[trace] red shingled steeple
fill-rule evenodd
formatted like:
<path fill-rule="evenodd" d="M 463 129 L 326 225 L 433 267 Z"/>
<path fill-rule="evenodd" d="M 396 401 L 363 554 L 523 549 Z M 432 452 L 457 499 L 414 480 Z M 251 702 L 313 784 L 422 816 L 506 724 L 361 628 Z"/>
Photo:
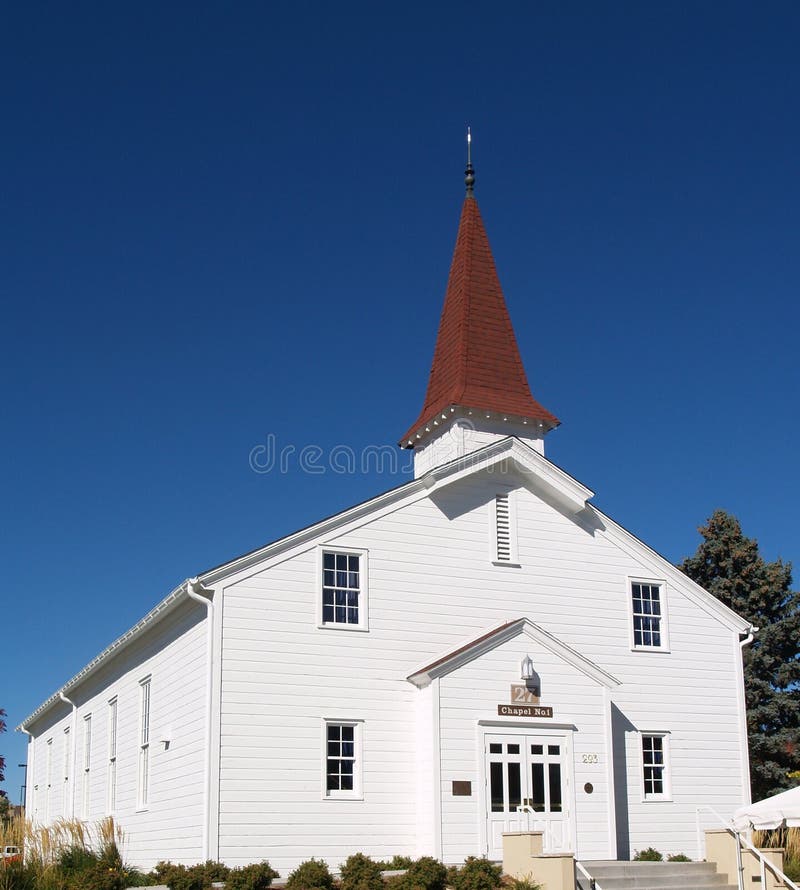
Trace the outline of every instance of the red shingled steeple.
<path fill-rule="evenodd" d="M 558 419 L 535 400 L 530 391 L 477 202 L 468 189 L 462 211 L 424 406 L 417 420 L 400 442 L 402 447 L 414 447 L 418 433 L 452 406 L 473 409 L 542 423 L 546 431 L 560 424 Z"/>

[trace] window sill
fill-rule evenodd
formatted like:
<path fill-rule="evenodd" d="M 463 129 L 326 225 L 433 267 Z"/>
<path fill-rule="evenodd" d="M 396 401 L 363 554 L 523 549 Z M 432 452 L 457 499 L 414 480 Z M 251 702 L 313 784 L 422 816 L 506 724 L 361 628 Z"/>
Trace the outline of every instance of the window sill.
<path fill-rule="evenodd" d="M 328 793 L 323 795 L 323 800 L 330 801 L 363 801 L 364 797 L 363 794 L 354 793 L 350 794 L 342 793 L 336 793 L 332 794 Z"/>
<path fill-rule="evenodd" d="M 492 563 L 493 566 L 508 568 L 516 568 L 518 569 L 522 567 L 520 562 L 501 561 L 493 560 Z"/>
<path fill-rule="evenodd" d="M 351 625 L 343 623 L 327 622 L 317 622 L 317 629 L 344 631 L 355 632 L 369 632 L 369 626 L 359 625 Z"/>
<path fill-rule="evenodd" d="M 133 811 L 136 813 L 146 813 L 150 811 L 149 805 L 144 807 L 138 807 Z"/>
<path fill-rule="evenodd" d="M 656 803 L 669 802 L 673 802 L 673 798 L 670 796 L 664 795 L 666 796 L 651 796 L 643 797 L 640 801 L 644 804 Z"/>
<path fill-rule="evenodd" d="M 671 650 L 668 646 L 639 646 L 634 645 L 629 648 L 634 652 L 648 652 L 655 653 L 670 654 Z"/>

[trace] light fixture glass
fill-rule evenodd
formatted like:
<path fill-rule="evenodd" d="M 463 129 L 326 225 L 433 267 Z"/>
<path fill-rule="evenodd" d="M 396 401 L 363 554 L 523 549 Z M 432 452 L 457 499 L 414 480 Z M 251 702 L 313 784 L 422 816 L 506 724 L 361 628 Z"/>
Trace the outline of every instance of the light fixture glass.
<path fill-rule="evenodd" d="M 528 681 L 534 679 L 534 665 L 530 656 L 526 655 L 521 664 L 521 679 L 524 681 Z"/>

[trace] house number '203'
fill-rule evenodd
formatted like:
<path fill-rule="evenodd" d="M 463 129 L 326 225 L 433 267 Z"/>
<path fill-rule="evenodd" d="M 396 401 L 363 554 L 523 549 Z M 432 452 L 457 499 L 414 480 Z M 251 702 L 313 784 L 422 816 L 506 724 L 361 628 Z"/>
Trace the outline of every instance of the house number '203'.
<path fill-rule="evenodd" d="M 586 764 L 591 764 L 598 763 L 599 759 L 597 753 L 582 754 L 582 762 Z"/>

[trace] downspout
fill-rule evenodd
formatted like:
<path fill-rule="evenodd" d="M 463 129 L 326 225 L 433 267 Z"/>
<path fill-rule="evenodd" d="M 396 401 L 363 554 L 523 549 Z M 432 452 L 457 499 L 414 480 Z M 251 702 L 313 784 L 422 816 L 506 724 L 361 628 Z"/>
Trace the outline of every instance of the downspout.
<path fill-rule="evenodd" d="M 751 804 L 751 784 L 749 757 L 748 730 L 747 722 L 746 701 L 744 683 L 744 669 L 743 660 L 745 647 L 751 644 L 759 628 L 750 624 L 745 638 L 739 640 L 741 656 L 737 667 L 739 674 L 739 693 L 741 720 L 742 746 L 742 765 L 743 777 L 745 784 L 743 805 Z"/>
<path fill-rule="evenodd" d="M 18 728 L 19 731 L 28 736 L 28 749 L 26 753 L 25 788 L 25 799 L 20 801 L 24 809 L 25 818 L 31 822 L 33 819 L 33 813 L 28 811 L 33 809 L 28 807 L 28 799 L 33 800 L 33 786 L 30 777 L 35 774 L 35 739 L 32 733 L 22 724 Z"/>
<path fill-rule="evenodd" d="M 187 579 L 186 590 L 188 597 L 206 606 L 207 638 L 207 667 L 206 690 L 205 727 L 206 732 L 203 773 L 203 800 L 202 861 L 209 859 L 209 835 L 211 783 L 212 729 L 213 659 L 214 610 L 212 598 L 213 590 L 205 587 L 196 577 Z"/>
<path fill-rule="evenodd" d="M 65 703 L 71 706 L 72 710 L 72 724 L 70 730 L 70 743 L 71 747 L 70 754 L 71 757 L 69 786 L 69 817 L 74 819 L 75 805 L 76 761 L 77 739 L 77 704 L 68 698 L 63 692 L 59 692 L 60 699 Z"/>

